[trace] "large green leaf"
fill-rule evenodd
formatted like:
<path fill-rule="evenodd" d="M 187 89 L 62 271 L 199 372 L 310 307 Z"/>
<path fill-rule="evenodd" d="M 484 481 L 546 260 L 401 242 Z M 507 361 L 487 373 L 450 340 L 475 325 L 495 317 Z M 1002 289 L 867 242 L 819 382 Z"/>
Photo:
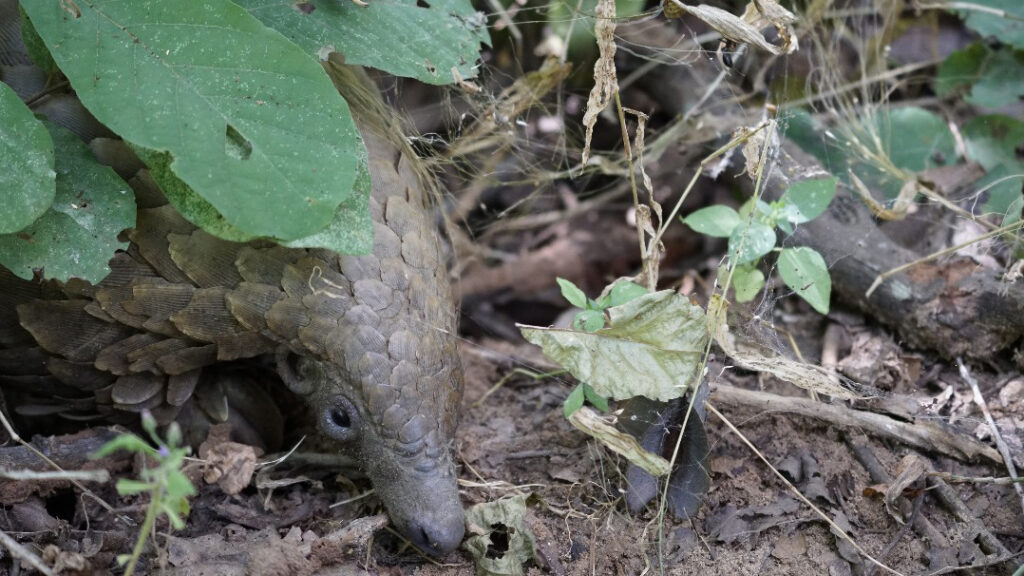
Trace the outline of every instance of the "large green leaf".
<path fill-rule="evenodd" d="M 1018 150 L 1024 148 L 1024 122 L 1012 117 L 1003 115 L 986 115 L 974 117 L 961 128 L 967 150 L 968 157 L 982 165 L 987 173 L 983 180 L 975 184 L 978 188 L 987 190 L 987 198 L 982 210 L 989 213 L 1005 213 L 1011 203 L 1021 197 L 1021 179 L 1019 175 L 1024 174 L 1024 163 L 1017 156 Z"/>
<path fill-rule="evenodd" d="M 133 145 L 165 155 L 171 172 L 218 211 L 229 225 L 247 234 L 291 240 L 318 232 L 331 221 L 339 204 L 350 195 L 363 146 L 346 104 L 316 61 L 302 50 L 228 0 L 173 2 L 162 0 L 78 0 L 74 3 L 41 1 L 23 3 L 26 13 L 85 105 L 97 118 Z"/>
<path fill-rule="evenodd" d="M 623 305 L 607 309 L 611 324 L 606 328 L 592 332 L 521 326 L 520 330 L 528 341 L 541 347 L 547 356 L 567 369 L 578 379 L 591 385 L 599 395 L 623 400 L 638 395 L 664 401 L 682 396 L 693 381 L 708 337 L 704 311 L 680 294 L 668 290 L 642 296 Z"/>
<path fill-rule="evenodd" d="M 295 3 L 278 0 L 236 0 L 236 2 L 268 26 L 275 28 L 311 54 L 322 54 L 324 49 L 341 53 L 347 63 L 369 66 L 400 76 L 410 77 L 432 84 L 454 83 L 453 68 L 464 79 L 476 76 L 481 44 L 489 44 L 485 17 L 474 9 L 468 0 L 369 0 L 365 7 L 348 0 L 333 0 L 316 3 L 312 12 L 297 9 Z"/>
<path fill-rule="evenodd" d="M 135 225 L 136 208 L 132 191 L 110 168 L 97 163 L 88 147 L 69 131 L 56 125 L 46 123 L 56 149 L 56 196 L 50 208 L 32 224 L 15 234 L 0 235 L 0 262 L 19 277 L 31 279 L 35 268 L 43 268 L 45 277 L 64 281 L 73 277 L 81 278 L 96 284 L 109 273 L 108 263 L 116 250 L 125 248 L 128 243 L 117 241 L 119 232 Z"/>
<path fill-rule="evenodd" d="M 46 211 L 53 201 L 55 193 L 55 180 L 53 143 L 47 131 L 11 88 L 0 82 L 0 156 L 3 160 L 3 166 L 0 170 L 0 234 L 17 232 L 30 224 Z"/>
<path fill-rule="evenodd" d="M 973 7 L 960 11 L 961 15 L 966 18 L 966 24 L 983 36 L 991 36 L 1018 48 L 1024 49 L 1024 5 L 1018 0 L 976 0 L 970 3 L 962 3 L 966 6 L 973 4 Z M 1003 13 L 994 13 L 983 9 L 987 7 Z"/>
<path fill-rule="evenodd" d="M 962 132 L 967 148 L 968 156 L 989 171 L 1000 165 L 1024 168 L 1024 163 L 1017 158 L 1018 150 L 1024 150 L 1024 122 L 1013 117 L 1002 115 L 984 115 L 974 117 L 962 127 Z"/>
<path fill-rule="evenodd" d="M 917 107 L 880 110 L 869 125 L 881 146 L 880 151 L 875 145 L 875 138 L 868 134 L 864 126 L 855 126 L 844 132 L 834 128 L 828 130 L 814 122 L 804 111 L 794 111 L 789 123 L 786 135 L 806 151 L 817 157 L 830 172 L 849 184 L 848 170 L 852 170 L 871 190 L 879 190 L 888 198 L 895 198 L 905 183 L 898 174 L 883 171 L 875 164 L 849 152 L 855 147 L 846 143 L 847 132 L 854 134 L 862 145 L 888 157 L 892 165 L 910 175 L 930 168 L 953 163 L 957 155 L 954 137 L 943 119 L 930 111 Z M 824 134 L 843 134 L 842 139 L 825 139 Z"/>

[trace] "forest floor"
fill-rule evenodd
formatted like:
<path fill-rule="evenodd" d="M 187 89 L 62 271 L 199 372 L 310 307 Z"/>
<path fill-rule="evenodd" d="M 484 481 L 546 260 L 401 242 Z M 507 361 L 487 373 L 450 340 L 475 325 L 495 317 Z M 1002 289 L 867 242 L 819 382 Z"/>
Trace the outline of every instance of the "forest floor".
<path fill-rule="evenodd" d="M 628 188 L 614 170 L 570 179 L 557 160 L 566 125 L 577 134 L 586 91 L 558 93 L 558 105 L 490 125 L 485 135 L 516 133 L 488 157 L 448 157 L 444 176 L 460 228 L 453 234 L 463 325 L 461 353 L 467 377 L 455 447 L 464 506 L 516 496 L 526 497 L 525 526 L 535 537 L 535 558 L 525 565 L 523 574 L 628 576 L 654 574 L 835 576 L 883 574 L 1010 574 L 1024 562 L 1024 499 L 1011 483 L 983 480 L 1009 476 L 995 450 L 992 428 L 976 398 L 979 394 L 1018 466 L 1024 458 L 1024 381 L 1007 350 L 993 360 L 965 364 L 904 342 L 897 332 L 837 297 L 828 315 L 822 315 L 769 279 L 770 295 L 735 309 L 736 317 L 767 348 L 781 356 L 829 366 L 884 393 L 873 401 L 830 402 L 831 413 L 802 413 L 785 399 L 808 400 L 808 393 L 770 375 L 740 368 L 715 347 L 705 377 L 711 402 L 737 430 L 712 413 L 706 419 L 711 486 L 697 515 L 685 520 L 658 516 L 655 503 L 635 516 L 625 511 L 625 462 L 574 427 L 563 417 L 563 402 L 576 383 L 567 375 L 535 379 L 524 374 L 551 371 L 555 366 L 519 336 L 514 323 L 551 325 L 566 311 L 553 277 L 567 277 L 593 296 L 612 279 L 637 272 L 640 262 Z M 463 549 L 433 560 L 403 547 L 393 534 L 373 530 L 385 522 L 366 482 L 337 474 L 336 468 L 301 461 L 257 474 L 252 484 L 233 497 L 201 480 L 198 466 L 190 470 L 199 487 L 186 528 L 169 533 L 162 523 L 142 566 L 145 573 L 178 575 L 289 574 L 466 575 L 477 573 L 472 559 Z M 764 108 L 746 105 L 759 70 L 727 71 L 715 55 L 690 48 L 682 65 L 638 75 L 623 96 L 626 106 L 653 111 L 648 143 L 685 112 L 690 131 L 686 139 L 671 143 L 646 168 L 653 178 L 654 197 L 669 207 L 712 145 L 727 139 L 734 127 L 756 124 Z M 96 499 L 66 485 L 2 509 L 7 532 L 35 543 L 38 553 L 62 574 L 104 574 L 129 547 L 145 510 L 144 498 L 117 496 L 112 481 L 95 490 Z M 676 223 L 667 236 L 661 283 L 707 306 L 726 242 L 705 239 Z M 485 120 L 499 117 L 483 97 L 451 98 L 446 93 L 408 83 L 389 86 L 422 134 L 445 133 L 443 124 L 468 110 Z M 703 179 L 682 213 L 717 202 L 735 203 L 742 159 L 735 159 L 722 176 Z M 885 422 L 942 429 L 981 451 L 970 458 L 941 445 L 895 440 Z M 109 437 L 109 429 L 95 428 L 72 436 L 36 440 L 51 453 L 83 451 Z M 619 28 L 619 42 L 638 52 L 642 42 L 656 47 L 667 24 Z M 594 149 L 621 149 L 617 120 L 611 114 L 600 120 Z M 86 466 L 107 466 L 115 477 L 136 477 L 141 462 L 124 457 Z M 910 27 L 892 56 L 918 57 L 921 40 Z M 768 393 L 771 403 L 758 405 L 721 391 L 738 389 Z M 498 45 L 489 64 L 495 85 L 510 61 Z M 881 414 L 875 423 L 848 424 L 835 414 Z M 963 36 L 962 25 L 940 25 L 941 39 Z M 619 73 L 621 79 L 644 65 L 633 54 Z M 19 573 L 0 552 L 0 576 Z M 748 439 L 787 481 L 783 481 L 747 444 Z M 523 69 L 539 69 L 539 58 L 524 56 Z M 906 467 L 920 470 L 890 490 Z M 501 557 L 503 542 L 495 542 L 488 556 Z M 785 72 L 801 79 L 799 62 Z M 724 70 L 728 78 L 721 86 L 713 79 Z M 944 56 L 967 41 L 941 49 Z M 119 515 L 136 519 L 127 527 Z"/>

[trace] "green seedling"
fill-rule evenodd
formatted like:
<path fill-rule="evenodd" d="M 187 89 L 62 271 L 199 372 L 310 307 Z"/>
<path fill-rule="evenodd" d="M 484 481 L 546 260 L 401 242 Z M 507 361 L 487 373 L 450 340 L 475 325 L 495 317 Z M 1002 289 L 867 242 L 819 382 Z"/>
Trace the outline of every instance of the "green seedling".
<path fill-rule="evenodd" d="M 823 314 L 828 313 L 831 288 L 831 279 L 824 258 L 810 247 L 776 248 L 776 227 L 788 235 L 793 234 L 794 226 L 811 221 L 823 213 L 835 195 L 837 179 L 830 177 L 794 183 L 779 201 L 769 203 L 759 199 L 751 199 L 737 211 L 725 205 L 715 205 L 695 211 L 681 221 L 699 233 L 728 239 L 729 265 L 734 268 L 733 285 L 737 300 L 743 302 L 752 300 L 765 284 L 765 276 L 758 266 L 761 258 L 774 251 L 778 251 L 777 268 L 784 283 L 798 295 L 805 299 L 814 309 Z"/>
<path fill-rule="evenodd" d="M 573 319 L 573 329 L 585 332 L 595 332 L 606 326 L 606 319 L 604 311 L 608 308 L 624 304 L 648 293 L 644 287 L 629 281 L 616 282 L 600 297 L 596 300 L 588 298 L 583 291 L 572 282 L 562 278 L 557 278 L 563 297 L 577 308 L 581 309 Z M 596 392 L 588 383 L 580 383 L 568 396 L 563 406 L 564 415 L 567 419 L 582 406 L 585 400 L 603 412 L 608 411 L 608 399 Z"/>
<path fill-rule="evenodd" d="M 191 450 L 189 446 L 182 446 L 182 433 L 177 423 L 171 423 L 167 428 L 166 441 L 157 435 L 157 422 L 147 410 L 142 413 L 142 426 L 157 447 L 153 447 L 143 439 L 133 434 L 123 434 L 110 441 L 90 457 L 96 460 L 119 450 L 140 453 L 156 461 L 157 467 L 144 469 L 139 480 L 123 478 L 118 480 L 116 486 L 117 492 L 123 496 L 148 492 L 150 500 L 144 521 L 131 554 L 124 554 L 117 557 L 118 563 L 125 567 L 125 576 L 132 576 L 147 539 L 160 515 L 165 516 L 173 529 L 179 530 L 185 527 L 184 519 L 191 509 L 187 498 L 196 494 L 195 488 L 182 471 L 184 460 Z"/>

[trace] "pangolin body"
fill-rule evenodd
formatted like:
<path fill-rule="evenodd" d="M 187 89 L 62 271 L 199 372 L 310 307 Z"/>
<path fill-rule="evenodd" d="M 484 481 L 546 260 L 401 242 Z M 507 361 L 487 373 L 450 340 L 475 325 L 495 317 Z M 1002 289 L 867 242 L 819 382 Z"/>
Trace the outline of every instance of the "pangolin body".
<path fill-rule="evenodd" d="M 140 204 L 136 228 L 129 232 L 130 247 L 111 260 L 112 273 L 95 287 L 76 280 L 63 285 L 22 281 L 0 268 L 0 386 L 46 396 L 42 411 L 80 419 L 148 408 L 166 423 L 184 410 L 201 409 L 215 419 L 228 418 L 227 385 L 210 377 L 212 367 L 236 360 L 263 357 L 273 362 L 287 387 L 306 398 L 322 434 L 359 460 L 398 529 L 421 547 L 432 552 L 450 551 L 460 543 L 464 528 L 451 449 L 462 389 L 462 369 L 457 355 L 451 290 L 437 229 L 428 212 L 427 188 L 415 158 L 379 108 L 348 98 L 369 154 L 373 187 L 369 201 L 375 235 L 372 254 L 360 256 L 339 255 L 328 250 L 284 248 L 268 242 L 234 243 L 218 239 L 188 223 L 172 207 Z"/>

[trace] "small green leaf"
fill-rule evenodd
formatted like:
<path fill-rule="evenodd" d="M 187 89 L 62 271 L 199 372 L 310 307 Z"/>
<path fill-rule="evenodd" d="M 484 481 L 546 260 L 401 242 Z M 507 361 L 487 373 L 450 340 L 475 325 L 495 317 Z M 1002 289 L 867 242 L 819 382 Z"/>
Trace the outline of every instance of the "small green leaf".
<path fill-rule="evenodd" d="M 179 469 L 172 469 L 168 471 L 166 480 L 167 492 L 167 496 L 172 499 L 178 499 L 190 496 L 195 495 L 196 491 L 193 485 L 185 475 Z"/>
<path fill-rule="evenodd" d="M 783 197 L 783 201 L 788 203 L 795 208 L 797 213 L 787 212 L 787 219 L 794 224 L 798 224 L 808 222 L 818 217 L 825 211 L 835 195 L 837 183 L 837 179 L 833 177 L 805 180 L 792 184 Z"/>
<path fill-rule="evenodd" d="M 156 455 L 156 450 L 139 437 L 133 434 L 122 434 L 107 442 L 95 452 L 89 456 L 92 459 L 98 459 L 117 451 L 122 450 L 147 454 L 152 455 Z"/>
<path fill-rule="evenodd" d="M 586 332 L 594 332 L 604 327 L 605 320 L 603 311 L 597 310 L 585 310 L 578 313 L 574 319 L 574 329 Z"/>
<path fill-rule="evenodd" d="M 560 287 L 563 297 L 572 305 L 577 308 L 584 309 L 588 308 L 588 300 L 584 292 L 569 280 L 557 276 L 556 281 Z"/>
<path fill-rule="evenodd" d="M 754 214 L 754 220 L 771 225 L 763 220 L 772 214 L 772 209 L 770 204 L 758 198 L 750 198 L 740 206 L 738 212 L 741 222 L 745 222 Z"/>
<path fill-rule="evenodd" d="M 567 419 L 583 405 L 585 397 L 585 394 L 582 383 L 575 387 L 566 399 L 563 405 L 563 413 L 566 419 Z"/>
<path fill-rule="evenodd" d="M 168 425 L 167 432 L 167 443 L 172 448 L 176 448 L 182 445 L 183 437 L 181 427 L 175 420 Z"/>
<path fill-rule="evenodd" d="M 767 225 L 759 222 L 752 222 L 746 227 L 740 226 L 735 229 L 728 242 L 730 259 L 737 265 L 746 264 L 757 260 L 769 252 L 775 247 L 776 235 L 773 229 Z"/>
<path fill-rule="evenodd" d="M 822 314 L 827 314 L 829 309 L 831 289 L 831 280 L 826 263 L 821 255 L 810 247 L 799 247 L 797 248 L 786 248 L 781 251 L 777 264 L 779 273 L 786 285 L 803 298 L 816 310 Z"/>
<path fill-rule="evenodd" d="M 128 495 L 151 491 L 156 487 L 154 484 L 121 477 L 116 484 L 116 490 L 121 495 Z"/>
<path fill-rule="evenodd" d="M 41 38 L 32 26 L 25 14 L 23 8 L 19 7 L 21 23 L 22 42 L 31 61 L 47 75 L 47 77 L 52 79 L 59 71 L 57 66 Z"/>
<path fill-rule="evenodd" d="M 742 221 L 739 214 L 732 208 L 722 205 L 714 205 L 695 211 L 681 221 L 696 231 L 709 236 L 727 238 Z"/>
<path fill-rule="evenodd" d="M 160 511 L 164 513 L 174 530 L 180 530 L 184 528 L 185 524 L 179 512 L 180 504 L 177 506 L 169 502 L 163 502 L 160 507 Z M 185 502 L 185 507 L 187 508 L 187 502 Z"/>
<path fill-rule="evenodd" d="M 56 190 L 54 162 L 54 144 L 47 130 L 9 86 L 0 82 L 0 158 L 4 158 L 0 174 L 0 234 L 12 234 L 20 231 L 36 221 L 54 201 Z"/>
<path fill-rule="evenodd" d="M 763 272 L 755 266 L 737 266 L 734 271 L 732 284 L 738 302 L 748 302 L 752 300 L 765 284 L 765 278 Z"/>
<path fill-rule="evenodd" d="M 619 306 L 647 294 L 648 290 L 644 287 L 633 282 L 626 281 L 616 283 L 609 292 L 609 306 Z"/>
<path fill-rule="evenodd" d="M 586 400 L 599 410 L 602 412 L 608 412 L 609 408 L 608 399 L 597 393 L 588 383 L 582 383 L 582 386 Z"/>

